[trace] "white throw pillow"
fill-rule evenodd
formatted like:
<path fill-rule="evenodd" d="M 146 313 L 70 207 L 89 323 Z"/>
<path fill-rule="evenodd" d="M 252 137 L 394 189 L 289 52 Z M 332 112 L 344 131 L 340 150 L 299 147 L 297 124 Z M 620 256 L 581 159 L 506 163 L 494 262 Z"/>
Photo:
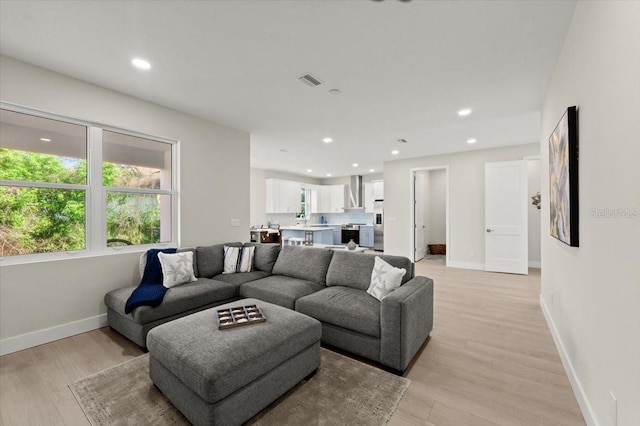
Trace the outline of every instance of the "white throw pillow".
<path fill-rule="evenodd" d="M 169 288 L 197 280 L 193 271 L 193 252 L 189 251 L 178 253 L 173 254 L 158 253 L 158 257 L 161 265 L 163 276 L 163 286 Z"/>
<path fill-rule="evenodd" d="M 253 269 L 253 260 L 255 249 L 255 247 L 236 247 L 224 246 L 224 261 L 223 274 L 226 274 L 240 272 L 251 272 Z"/>
<path fill-rule="evenodd" d="M 406 269 L 394 267 L 376 255 L 374 266 L 372 273 L 370 285 L 366 292 L 380 301 L 382 301 L 389 293 L 401 286 L 402 279 L 406 273 Z"/>

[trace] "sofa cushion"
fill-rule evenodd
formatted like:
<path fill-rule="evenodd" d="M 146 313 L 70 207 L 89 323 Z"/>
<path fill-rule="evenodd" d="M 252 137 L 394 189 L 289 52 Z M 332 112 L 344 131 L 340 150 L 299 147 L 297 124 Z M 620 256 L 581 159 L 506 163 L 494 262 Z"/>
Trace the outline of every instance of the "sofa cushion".
<path fill-rule="evenodd" d="M 281 249 L 281 244 L 263 243 L 245 243 L 243 246 L 256 247 L 254 255 L 254 270 L 257 270 L 271 273 L 275 264 Z"/>
<path fill-rule="evenodd" d="M 305 296 L 326 288 L 324 285 L 313 282 L 292 277 L 277 275 L 273 275 L 262 279 L 242 284 L 239 291 L 242 298 L 254 298 L 279 305 L 290 309 L 294 309 L 296 300 L 301 297 Z"/>
<path fill-rule="evenodd" d="M 317 248 L 311 248 L 299 246 L 284 246 L 281 250 L 273 269 L 272 273 L 275 275 L 281 275 L 311 281 L 320 284 L 325 284 L 326 275 L 329 264 L 334 253 L 332 250 Z"/>
<path fill-rule="evenodd" d="M 230 299 L 237 298 L 238 294 L 237 286 L 227 283 L 204 278 L 200 278 L 196 281 L 168 289 L 161 304 L 154 308 L 147 306 L 141 306 L 136 308 L 127 316 L 137 323 L 144 324 L 214 303 Z M 136 287 L 132 286 L 113 290 L 105 295 L 105 304 L 113 310 L 119 313 L 123 313 L 126 302 L 130 295 Z"/>
<path fill-rule="evenodd" d="M 208 246 L 200 246 L 196 247 L 196 261 L 198 269 L 196 277 L 210 278 L 223 272 L 224 264 L 224 246 L 242 247 L 242 243 L 238 242 L 233 243 L 219 244 Z"/>
<path fill-rule="evenodd" d="M 178 248 L 175 253 L 193 252 L 193 271 L 195 276 L 198 277 L 198 273 L 196 253 L 196 248 Z M 140 255 L 139 261 L 139 269 L 140 277 L 142 278 L 144 274 L 144 270 L 146 266 L 147 258 L 147 250 Z"/>
<path fill-rule="evenodd" d="M 376 338 L 380 338 L 380 302 L 363 291 L 349 287 L 333 286 L 303 297 L 297 300 L 295 306 L 296 310 L 326 323 L 364 334 Z"/>
<path fill-rule="evenodd" d="M 246 282 L 254 281 L 259 279 L 264 278 L 270 275 L 268 272 L 260 271 L 253 271 L 251 272 L 242 273 L 226 274 L 220 274 L 213 277 L 214 280 L 221 281 L 238 286 Z"/>
<path fill-rule="evenodd" d="M 345 251 L 336 251 L 332 258 L 327 272 L 326 281 L 327 286 L 344 286 L 367 291 L 371 282 L 371 278 L 376 256 L 362 253 L 352 253 Z M 402 285 L 412 278 L 414 273 L 413 264 L 408 258 L 400 256 L 382 255 L 380 258 L 391 265 L 398 268 L 404 268 L 407 272 L 402 279 Z"/>

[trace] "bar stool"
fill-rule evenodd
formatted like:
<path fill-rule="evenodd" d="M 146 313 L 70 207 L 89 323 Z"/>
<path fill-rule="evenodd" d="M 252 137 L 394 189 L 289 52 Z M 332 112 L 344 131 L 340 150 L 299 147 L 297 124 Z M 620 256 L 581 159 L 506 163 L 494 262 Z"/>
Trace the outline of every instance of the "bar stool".
<path fill-rule="evenodd" d="M 288 244 L 291 245 L 301 245 L 303 244 L 305 239 L 301 237 L 292 237 L 288 239 Z"/>

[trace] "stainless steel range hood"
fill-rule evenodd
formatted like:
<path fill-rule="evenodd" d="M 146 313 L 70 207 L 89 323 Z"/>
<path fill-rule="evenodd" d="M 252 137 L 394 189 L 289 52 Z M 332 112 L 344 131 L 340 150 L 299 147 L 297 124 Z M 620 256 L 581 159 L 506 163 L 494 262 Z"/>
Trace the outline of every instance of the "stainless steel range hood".
<path fill-rule="evenodd" d="M 363 195 L 362 184 L 362 176 L 358 175 L 354 175 L 350 177 L 349 194 L 349 206 L 344 209 L 347 210 L 364 209 L 362 195 Z"/>

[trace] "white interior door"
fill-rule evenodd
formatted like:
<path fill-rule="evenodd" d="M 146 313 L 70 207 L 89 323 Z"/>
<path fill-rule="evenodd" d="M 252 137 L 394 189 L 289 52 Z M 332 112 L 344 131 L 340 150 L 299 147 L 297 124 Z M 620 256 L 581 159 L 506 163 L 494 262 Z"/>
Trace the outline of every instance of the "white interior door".
<path fill-rule="evenodd" d="M 426 192 L 424 173 L 414 172 L 414 234 L 414 261 L 418 261 L 425 257 L 426 251 L 426 241 L 425 237 L 426 227 L 424 222 L 425 212 L 425 200 L 427 195 Z"/>
<path fill-rule="evenodd" d="M 528 274 L 527 205 L 527 165 L 525 160 L 485 164 L 485 269 L 489 271 L 522 274 Z"/>

